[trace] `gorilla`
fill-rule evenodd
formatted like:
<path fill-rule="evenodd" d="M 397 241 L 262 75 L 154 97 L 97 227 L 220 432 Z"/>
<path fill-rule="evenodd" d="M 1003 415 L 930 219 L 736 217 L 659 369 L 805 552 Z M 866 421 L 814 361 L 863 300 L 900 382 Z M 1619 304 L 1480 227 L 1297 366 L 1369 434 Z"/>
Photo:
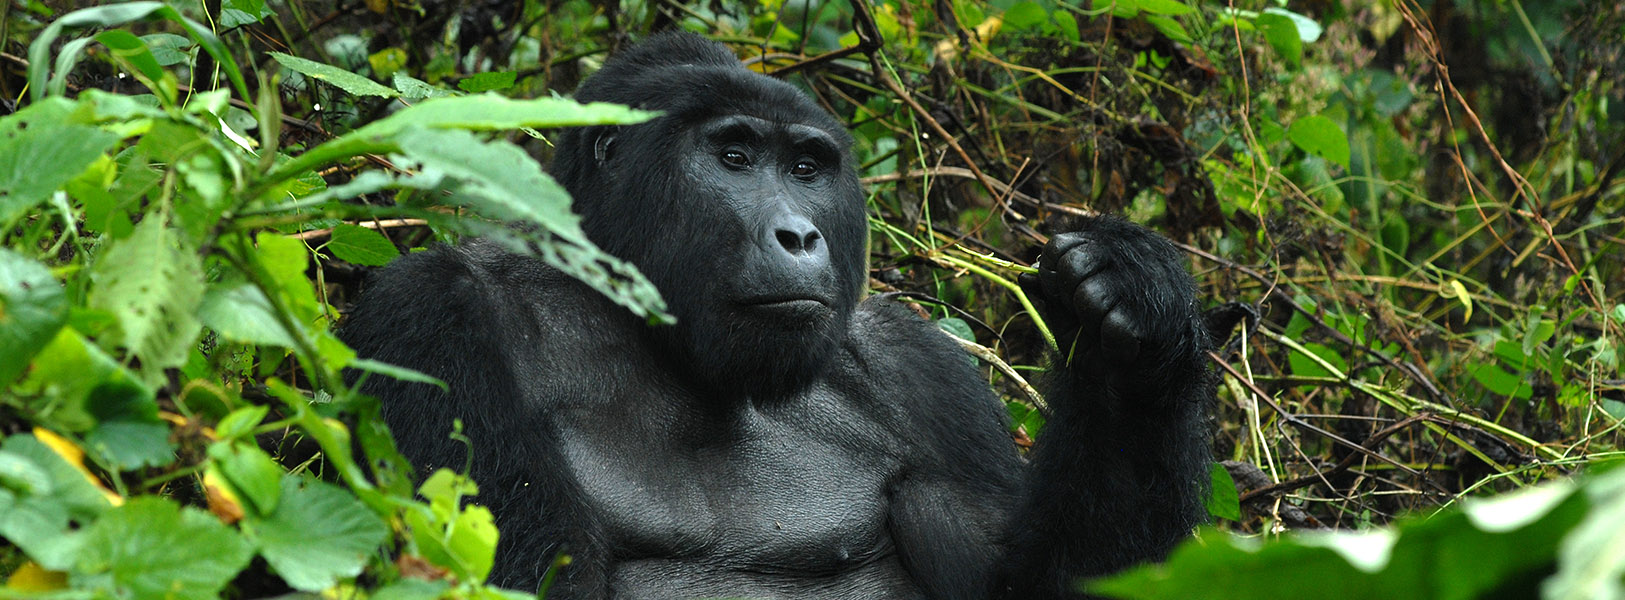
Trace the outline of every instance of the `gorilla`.
<path fill-rule="evenodd" d="M 1029 458 L 1013 444 L 1005 409 L 963 351 L 933 324 L 887 299 L 865 299 L 867 227 L 864 198 L 844 126 L 792 85 L 750 71 L 725 47 L 693 34 L 660 34 L 611 58 L 574 96 L 662 112 L 642 125 L 573 128 L 560 133 L 551 172 L 572 194 L 590 240 L 637 267 L 661 290 L 677 324 L 653 326 L 543 262 L 477 240 L 410 255 L 375 273 L 339 332 L 361 355 L 429 373 L 450 388 L 374 377 L 363 388 L 377 398 L 403 453 L 422 469 L 468 465 L 502 533 L 492 582 L 531 591 L 546 577 L 553 581 L 548 598 L 1072 598 L 1078 579 L 1161 557 L 1203 520 L 1209 460 L 1204 420 L 1214 389 L 1203 355 L 1210 342 L 1182 258 L 1169 241 L 1120 219 L 1096 218 L 1052 239 L 1030 281 L 1062 348 L 1043 383 L 1054 413 Z M 459 418 L 472 448 L 447 436 Z M 572 560 L 549 574 L 561 554 Z"/>

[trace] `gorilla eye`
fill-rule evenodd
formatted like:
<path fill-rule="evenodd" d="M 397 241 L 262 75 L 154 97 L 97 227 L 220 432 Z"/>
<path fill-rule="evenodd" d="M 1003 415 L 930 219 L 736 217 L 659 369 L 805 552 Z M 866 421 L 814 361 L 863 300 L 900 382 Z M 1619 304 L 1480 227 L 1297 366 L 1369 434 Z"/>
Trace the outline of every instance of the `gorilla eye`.
<path fill-rule="evenodd" d="M 790 170 L 790 174 L 796 177 L 803 178 L 809 178 L 817 174 L 819 169 L 816 162 L 807 159 L 803 159 L 797 161 Z"/>
<path fill-rule="evenodd" d="M 720 157 L 723 163 L 731 167 L 738 168 L 748 167 L 751 164 L 748 158 L 743 152 L 736 150 L 725 150 Z"/>

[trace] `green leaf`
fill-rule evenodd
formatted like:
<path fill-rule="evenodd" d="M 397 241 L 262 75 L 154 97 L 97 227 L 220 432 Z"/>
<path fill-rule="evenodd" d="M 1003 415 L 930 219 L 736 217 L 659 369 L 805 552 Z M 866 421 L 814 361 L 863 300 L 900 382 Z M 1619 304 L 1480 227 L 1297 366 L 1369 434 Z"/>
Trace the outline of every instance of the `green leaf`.
<path fill-rule="evenodd" d="M 88 168 L 120 139 L 117 134 L 70 121 L 69 114 L 76 107 L 60 97 L 38 102 L 0 120 L 0 224 L 8 223 L 37 205 Z"/>
<path fill-rule="evenodd" d="M 263 0 L 222 0 L 220 14 L 220 25 L 224 30 L 258 22 L 274 14 L 266 5 Z"/>
<path fill-rule="evenodd" d="M 140 38 L 149 49 L 154 59 L 162 66 L 170 66 L 188 61 L 190 57 L 189 52 L 196 45 L 186 37 L 170 33 L 156 33 L 154 34 L 144 35 Z"/>
<path fill-rule="evenodd" d="M 334 585 L 338 579 L 357 576 L 389 533 L 383 521 L 346 490 L 333 485 L 305 478 L 289 476 L 284 478 L 281 502 L 273 515 L 263 519 L 250 519 L 245 528 L 273 569 L 294 589 L 313 592 L 324 590 Z"/>
<path fill-rule="evenodd" d="M 1210 466 L 1211 489 L 1205 500 L 1207 512 L 1212 516 L 1239 522 L 1241 518 L 1239 493 L 1236 488 L 1233 478 L 1223 464 L 1216 462 Z"/>
<path fill-rule="evenodd" d="M 1188 14 L 1194 11 L 1190 6 L 1177 0 L 1116 0 L 1116 4 L 1120 10 L 1124 9 L 1135 12 L 1141 11 L 1153 14 L 1174 16 Z M 1121 16 L 1134 16 L 1130 14 Z"/>
<path fill-rule="evenodd" d="M 434 563 L 452 570 L 466 579 L 482 582 L 493 564 L 498 535 L 490 511 L 483 506 L 461 503 L 462 497 L 477 494 L 477 486 L 470 479 L 446 469 L 439 469 L 424 482 L 418 492 L 430 502 L 428 509 L 408 510 L 404 516 L 421 553 Z"/>
<path fill-rule="evenodd" d="M 1300 67 L 1302 62 L 1302 44 L 1297 27 L 1292 20 L 1284 16 L 1275 14 L 1262 14 L 1254 20 L 1258 28 L 1272 48 L 1290 65 L 1295 68 Z"/>
<path fill-rule="evenodd" d="M 968 323 L 962 319 L 955 317 L 948 317 L 937 320 L 936 323 L 940 329 L 958 338 L 966 341 L 975 342 L 975 337 L 974 332 Z"/>
<path fill-rule="evenodd" d="M 249 283 L 240 283 L 235 285 L 211 287 L 205 294 L 198 310 L 198 316 L 205 325 L 228 340 L 289 348 L 297 347 L 294 338 L 277 318 L 269 300 L 259 288 Z"/>
<path fill-rule="evenodd" d="M 93 410 L 115 413 L 93 405 L 108 403 L 112 397 L 138 396 L 149 400 L 155 396 L 150 389 L 144 389 L 132 374 L 98 347 L 88 341 L 71 326 L 59 330 L 53 340 L 37 354 L 34 366 L 21 386 L 42 396 L 44 400 L 32 400 L 29 406 L 36 416 L 37 422 L 65 431 L 82 432 L 91 430 L 98 422 Z"/>
<path fill-rule="evenodd" d="M 164 227 L 160 218 L 147 218 L 137 225 L 131 236 L 114 242 L 100 254 L 90 268 L 91 279 L 94 283 L 88 301 L 90 307 L 109 311 L 119 318 L 118 344 L 140 357 L 143 370 L 152 373 L 184 363 L 189 349 L 198 337 L 202 325 L 194 315 L 204 293 L 201 261 L 195 251 L 180 246 L 180 242 L 170 229 Z"/>
<path fill-rule="evenodd" d="M 233 411 L 222 418 L 215 426 L 216 435 L 223 440 L 231 440 L 252 435 L 253 429 L 260 424 L 269 412 L 269 408 L 265 406 L 247 406 Z"/>
<path fill-rule="evenodd" d="M 62 287 L 44 265 L 4 248 L 0 248 L 0 387 L 4 387 L 20 375 L 33 356 L 48 344 L 67 320 L 68 304 Z"/>
<path fill-rule="evenodd" d="M 442 380 L 412 369 L 368 359 L 362 359 L 358 358 L 350 361 L 348 366 L 355 369 L 388 376 L 399 380 L 434 385 L 445 391 L 449 391 L 449 387 Z"/>
<path fill-rule="evenodd" d="M 0 536 L 21 548 L 31 559 L 52 570 L 65 570 L 71 566 L 78 547 L 79 538 L 70 533 L 70 522 L 87 524 L 110 507 L 106 497 L 81 471 L 28 433 L 7 437 L 0 446 L 0 455 L 7 456 L 15 469 L 4 478 L 12 480 L 0 487 Z M 15 480 L 28 478 L 30 489 Z M 38 478 L 41 474 L 46 478 L 42 483 Z"/>
<path fill-rule="evenodd" d="M 1293 374 L 1305 377 L 1329 377 L 1334 375 L 1319 363 L 1301 353 L 1293 351 L 1289 356 L 1289 363 Z M 1347 374 L 1347 363 L 1335 350 L 1321 344 L 1313 343 L 1304 343 L 1304 347 L 1343 373 Z"/>
<path fill-rule="evenodd" d="M 580 229 L 580 217 L 570 211 L 568 193 L 520 148 L 505 142 L 484 143 L 467 131 L 412 128 L 396 136 L 402 154 L 418 163 L 424 171 L 438 171 L 465 182 L 454 201 L 467 205 L 483 216 L 505 222 L 533 223 L 547 230 L 538 245 L 540 259 L 589 285 L 640 316 L 666 316 L 664 303 L 659 300 L 658 291 L 631 266 L 593 246 Z M 515 252 L 529 253 L 531 244 L 510 236 L 493 238 Z M 502 232 L 487 231 L 497 236 Z"/>
<path fill-rule="evenodd" d="M 1152 25 L 1165 36 L 1174 41 L 1187 44 L 1193 43 L 1193 39 L 1179 22 L 1171 18 L 1152 14 L 1144 17 L 1146 21 Z"/>
<path fill-rule="evenodd" d="M 354 264 L 370 266 L 383 266 L 400 254 L 392 242 L 376 230 L 349 224 L 341 224 L 334 227 L 326 247 L 335 257 Z"/>
<path fill-rule="evenodd" d="M 282 494 L 282 482 L 284 471 L 270 456 L 256 446 L 243 442 L 229 442 L 223 441 L 210 445 L 208 455 L 214 462 L 219 472 L 231 485 L 240 497 L 248 501 L 255 515 L 269 515 L 278 509 Z"/>
<path fill-rule="evenodd" d="M 213 515 L 196 509 L 182 508 L 166 498 L 147 496 L 132 499 L 124 505 L 106 513 L 86 531 L 78 561 L 71 578 L 74 587 L 97 590 L 119 598 L 211 599 L 217 597 L 226 584 L 249 563 L 253 549 L 234 531 L 221 524 Z"/>
<path fill-rule="evenodd" d="M 265 272 L 274 288 L 266 292 L 277 295 L 293 316 L 296 323 L 308 327 L 322 317 L 323 310 L 317 299 L 310 279 L 305 276 L 305 270 L 310 260 L 310 252 L 302 241 L 272 232 L 262 232 L 255 237 L 258 251 L 251 256 L 253 263 Z"/>
<path fill-rule="evenodd" d="M 364 77 L 343 69 L 302 58 L 278 52 L 268 52 L 276 61 L 285 67 L 311 78 L 327 82 L 354 96 L 373 96 L 389 98 L 400 96 L 398 92 Z"/>
<path fill-rule="evenodd" d="M 66 93 L 66 76 L 78 58 L 79 52 L 88 40 L 79 40 L 63 45 L 54 62 L 50 60 L 57 39 L 64 30 L 73 28 L 114 26 L 155 16 L 167 19 L 179 25 L 212 56 L 225 71 L 233 86 L 241 97 L 250 98 L 247 87 L 235 60 L 210 29 L 182 15 L 174 9 L 159 2 L 144 1 L 111 4 L 78 10 L 56 19 L 42 31 L 29 46 L 28 88 L 36 104 L 48 95 L 61 96 Z"/>
<path fill-rule="evenodd" d="M 392 84 L 401 94 L 403 98 L 414 101 L 427 98 L 446 97 L 458 95 L 454 92 L 439 88 L 400 72 L 395 72 L 392 78 Z"/>
<path fill-rule="evenodd" d="M 1049 20 L 1049 15 L 1039 4 L 1030 0 L 1024 0 L 1011 6 L 1005 12 L 1003 16 L 1004 23 L 1016 29 L 1028 29 L 1044 23 Z"/>
<path fill-rule="evenodd" d="M 1542 584 L 1543 598 L 1559 600 L 1625 599 L 1625 470 L 1617 466 L 1586 483 L 1583 490 L 1592 503 L 1592 511 L 1563 540 L 1558 551 L 1558 571 Z"/>
<path fill-rule="evenodd" d="M 502 90 L 513 86 L 516 81 L 516 72 L 511 71 L 476 73 L 458 82 L 458 88 L 469 93 L 481 93 L 489 91 Z"/>
<path fill-rule="evenodd" d="M 1288 10 L 1276 7 L 1263 9 L 1262 14 L 1285 17 L 1292 22 L 1301 43 L 1312 43 L 1318 40 L 1323 30 L 1320 24 L 1311 18 Z"/>
<path fill-rule="evenodd" d="M 1317 115 L 1296 120 L 1288 129 L 1288 136 L 1295 145 L 1304 151 L 1321 156 L 1347 169 L 1349 168 L 1350 150 L 1347 136 L 1342 129 L 1328 117 Z"/>

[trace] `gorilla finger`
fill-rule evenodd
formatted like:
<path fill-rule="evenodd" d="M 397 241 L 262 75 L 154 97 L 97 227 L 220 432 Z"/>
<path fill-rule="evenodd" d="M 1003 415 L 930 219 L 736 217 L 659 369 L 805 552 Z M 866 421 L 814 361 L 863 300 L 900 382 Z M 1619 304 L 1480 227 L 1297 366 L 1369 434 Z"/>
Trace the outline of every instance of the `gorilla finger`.
<path fill-rule="evenodd" d="M 1138 358 L 1141 348 L 1141 341 L 1146 336 L 1141 322 L 1130 315 L 1128 310 L 1121 307 L 1110 312 L 1101 322 L 1100 331 L 1101 346 L 1104 355 L 1120 363 L 1129 362 Z"/>
<path fill-rule="evenodd" d="M 1040 258 L 1040 264 L 1051 269 L 1055 268 L 1056 260 L 1069 253 L 1076 247 L 1090 240 L 1090 236 L 1079 232 L 1069 232 L 1053 236 L 1046 245 Z"/>
<path fill-rule="evenodd" d="M 1074 307 L 1082 322 L 1092 324 L 1099 324 L 1120 302 L 1117 292 L 1112 284 L 1103 278 L 1090 278 L 1079 284 L 1073 297 Z"/>

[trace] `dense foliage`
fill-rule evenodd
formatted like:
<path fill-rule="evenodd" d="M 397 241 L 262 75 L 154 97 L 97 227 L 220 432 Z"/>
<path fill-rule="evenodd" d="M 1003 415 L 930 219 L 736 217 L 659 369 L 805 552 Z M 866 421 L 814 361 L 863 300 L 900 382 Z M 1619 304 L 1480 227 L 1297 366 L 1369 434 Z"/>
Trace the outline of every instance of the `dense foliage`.
<path fill-rule="evenodd" d="M 353 377 L 425 377 L 357 357 L 330 333 L 369 269 L 426 245 L 477 234 L 538 255 L 655 322 L 666 318 L 658 296 L 640 276 L 584 239 L 562 191 L 540 168 L 551 127 L 645 119 L 637 111 L 560 100 L 612 50 L 657 29 L 680 26 L 731 43 L 751 66 L 800 85 L 853 128 L 871 198 L 871 289 L 912 303 L 961 339 L 1008 401 L 1018 444 L 1041 434 L 1046 403 L 1027 385 L 1047 341 L 1015 279 L 1067 215 L 1120 211 L 1181 241 L 1218 321 L 1239 321 L 1212 361 L 1223 377 L 1215 427 L 1216 526 L 1162 567 L 1134 572 L 1099 589 L 1134 597 L 1261 597 L 1318 589 L 1333 597 L 1478 597 L 1494 591 L 1560 598 L 1625 598 L 1625 471 L 1590 468 L 1621 453 L 1625 412 L 1625 183 L 1625 10 L 1607 3 L 1466 0 L 1422 2 L 1119 0 L 1084 6 L 1042 1 L 711 2 L 222 0 L 182 6 L 143 1 L 75 10 L 26 0 L 0 8 L 0 561 L 1 597 L 258 597 L 294 591 L 383 598 L 526 596 L 483 586 L 497 533 L 473 483 L 449 471 L 411 474 Z M 1291 530 L 1365 529 L 1416 513 L 1390 529 L 1280 537 Z"/>

